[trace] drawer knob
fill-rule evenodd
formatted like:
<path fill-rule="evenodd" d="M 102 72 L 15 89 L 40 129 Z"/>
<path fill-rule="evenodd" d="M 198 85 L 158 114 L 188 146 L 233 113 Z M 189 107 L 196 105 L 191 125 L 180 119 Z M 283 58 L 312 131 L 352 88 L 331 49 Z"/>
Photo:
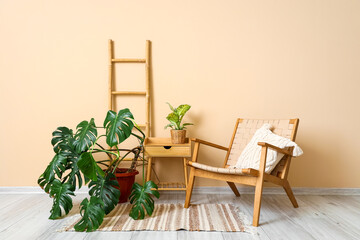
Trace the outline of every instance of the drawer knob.
<path fill-rule="evenodd" d="M 164 149 L 169 149 L 173 146 L 164 146 L 163 145 Z"/>

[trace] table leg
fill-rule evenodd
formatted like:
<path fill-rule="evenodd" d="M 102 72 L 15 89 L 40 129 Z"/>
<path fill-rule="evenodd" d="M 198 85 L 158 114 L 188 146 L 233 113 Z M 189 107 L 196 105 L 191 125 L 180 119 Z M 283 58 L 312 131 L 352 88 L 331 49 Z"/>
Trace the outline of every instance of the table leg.
<path fill-rule="evenodd" d="M 152 157 L 149 157 L 148 159 L 147 174 L 146 181 L 150 181 L 151 177 L 151 173 L 152 161 Z"/>
<path fill-rule="evenodd" d="M 183 158 L 184 164 L 184 173 L 185 183 L 185 187 L 187 187 L 188 181 L 187 166 L 186 161 L 187 163 L 187 159 L 185 158 Z"/>

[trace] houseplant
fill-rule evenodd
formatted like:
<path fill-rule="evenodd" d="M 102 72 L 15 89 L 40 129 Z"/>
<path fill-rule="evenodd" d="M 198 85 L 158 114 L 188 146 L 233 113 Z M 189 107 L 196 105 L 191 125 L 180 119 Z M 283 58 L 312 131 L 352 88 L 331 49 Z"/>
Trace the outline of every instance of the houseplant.
<path fill-rule="evenodd" d="M 143 144 L 145 136 L 135 122 L 132 114 L 129 109 L 122 109 L 117 113 L 113 111 L 108 111 L 102 128 L 96 125 L 93 118 L 89 121 L 83 121 L 77 125 L 75 135 L 72 130 L 66 127 L 59 127 L 53 133 L 53 137 L 51 142 L 55 153 L 54 157 L 38 180 L 38 184 L 53 198 L 53 205 L 51 211 L 50 219 L 59 219 L 64 211 L 67 215 L 73 206 L 71 196 L 75 196 L 74 192 L 77 186 L 79 188 L 83 187 L 83 182 L 88 183 L 90 199 L 86 198 L 80 204 L 81 219 L 74 227 L 76 231 L 95 231 L 101 224 L 105 215 L 111 212 L 115 207 L 119 200 L 120 192 L 118 188 L 118 183 L 115 179 L 115 174 L 119 165 L 124 158 L 130 155 L 134 156 L 129 172 L 135 169 L 136 162 L 141 156 L 144 162 L 144 157 Z M 157 188 L 155 183 L 151 181 L 145 182 L 144 173 L 143 168 L 143 185 L 134 183 L 130 197 L 130 203 L 133 205 L 129 215 L 134 219 L 143 219 L 146 213 L 150 216 L 154 209 L 154 202 L 151 196 L 159 197 L 159 191 L 150 189 Z M 123 142 L 131 136 L 137 138 L 140 145 L 132 149 L 120 149 L 119 144 Z M 106 153 L 109 159 L 103 160 L 95 160 L 94 153 Z M 106 149 L 97 142 L 102 138 L 106 138 L 106 142 L 111 149 Z M 98 136 L 98 129 L 104 129 L 105 133 Z M 99 167 L 104 165 L 104 169 Z M 136 133 L 132 132 L 136 129 Z"/>
<path fill-rule="evenodd" d="M 171 139 L 172 143 L 180 143 L 180 144 L 185 142 L 186 133 L 185 129 L 187 125 L 194 125 L 191 123 L 185 123 L 181 124 L 183 118 L 186 113 L 191 107 L 191 106 L 187 104 L 183 104 L 175 108 L 169 103 L 167 103 L 172 111 L 166 118 L 170 123 L 168 124 L 164 127 L 165 129 L 169 127 L 171 128 Z"/>

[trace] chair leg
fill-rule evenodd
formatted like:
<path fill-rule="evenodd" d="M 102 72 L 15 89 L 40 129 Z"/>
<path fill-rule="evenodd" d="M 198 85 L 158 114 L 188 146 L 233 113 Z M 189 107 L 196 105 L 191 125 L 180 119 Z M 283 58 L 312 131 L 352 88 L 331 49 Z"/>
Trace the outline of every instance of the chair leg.
<path fill-rule="evenodd" d="M 192 194 L 193 186 L 194 186 L 195 174 L 195 168 L 193 167 L 191 167 L 189 178 L 189 181 L 187 185 L 186 193 L 186 197 L 185 201 L 184 208 L 188 208 L 189 207 Z"/>
<path fill-rule="evenodd" d="M 255 189 L 254 207 L 253 216 L 253 226 L 258 227 L 259 223 L 260 211 L 261 206 L 261 202 L 263 186 L 263 179 L 259 177 L 256 184 Z"/>
<path fill-rule="evenodd" d="M 227 182 L 227 183 L 230 187 L 231 189 L 237 197 L 240 197 L 240 193 L 239 193 L 237 188 L 235 184 L 232 182 Z"/>
<path fill-rule="evenodd" d="M 283 186 L 284 189 L 287 194 L 287 195 L 289 198 L 294 207 L 294 208 L 298 208 L 298 204 L 293 193 L 291 188 L 289 182 L 286 180 Z"/>

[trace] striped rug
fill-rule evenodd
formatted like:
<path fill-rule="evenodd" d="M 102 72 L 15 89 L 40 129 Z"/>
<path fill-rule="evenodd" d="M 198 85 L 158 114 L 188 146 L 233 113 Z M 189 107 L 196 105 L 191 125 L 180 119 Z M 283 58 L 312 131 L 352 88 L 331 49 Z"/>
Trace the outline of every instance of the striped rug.
<path fill-rule="evenodd" d="M 109 214 L 105 217 L 103 222 L 98 231 L 134 231 L 138 230 L 159 231 L 174 231 L 178 230 L 199 231 L 213 231 L 236 232 L 251 232 L 248 223 L 246 225 L 245 215 L 239 211 L 236 207 L 230 204 L 206 204 L 192 205 L 187 209 L 183 208 L 183 204 L 156 204 L 153 215 L 142 220 L 133 220 L 129 215 L 131 204 L 120 204 Z M 74 231 L 73 226 L 79 221 L 80 217 L 79 215 L 76 217 L 72 218 L 73 220 L 65 229 L 68 231 Z"/>

